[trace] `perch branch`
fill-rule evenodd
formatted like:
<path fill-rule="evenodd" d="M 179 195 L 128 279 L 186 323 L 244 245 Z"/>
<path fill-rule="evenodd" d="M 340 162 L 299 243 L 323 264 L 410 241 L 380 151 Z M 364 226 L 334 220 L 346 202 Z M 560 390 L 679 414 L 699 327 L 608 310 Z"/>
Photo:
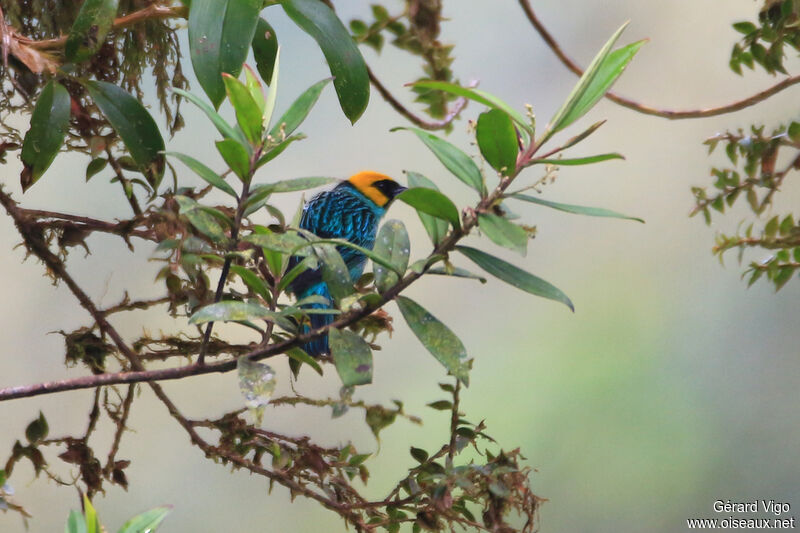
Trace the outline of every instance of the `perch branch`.
<path fill-rule="evenodd" d="M 672 120 L 684 119 L 705 118 L 735 112 L 754 105 L 800 82 L 800 75 L 787 78 L 765 90 L 729 104 L 717 107 L 689 110 L 678 110 L 660 109 L 643 104 L 609 91 L 605 96 L 610 100 L 622 106 L 644 114 L 655 116 Z M 548 46 L 565 66 L 578 76 L 583 76 L 583 69 L 567 55 L 552 35 L 542 23 L 534 12 L 529 0 L 518 0 L 528 19 Z"/>

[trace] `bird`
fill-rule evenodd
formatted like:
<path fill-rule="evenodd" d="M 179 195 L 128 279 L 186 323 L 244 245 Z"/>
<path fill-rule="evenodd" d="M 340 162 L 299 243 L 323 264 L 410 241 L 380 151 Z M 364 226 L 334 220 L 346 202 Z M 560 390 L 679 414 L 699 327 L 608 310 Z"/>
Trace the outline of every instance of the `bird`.
<path fill-rule="evenodd" d="M 374 244 L 379 223 L 392 201 L 406 188 L 387 175 L 371 171 L 362 171 L 341 182 L 332 189 L 320 192 L 305 204 L 298 227 L 326 239 L 344 239 L 363 248 L 372 249 Z M 329 288 L 322 278 L 321 268 L 304 270 L 288 286 L 298 300 L 313 295 L 319 295 L 331 301 Z M 366 258 L 364 254 L 352 248 L 337 245 L 337 250 L 347 266 L 351 278 L 354 282 L 362 275 L 365 266 Z M 300 346 L 313 358 L 330 353 L 327 333 Z M 332 314 L 309 314 L 310 324 L 304 323 L 299 332 L 304 333 L 331 323 L 334 318 Z M 318 303 L 311 303 L 302 306 L 309 309 L 325 309 L 331 306 Z M 289 261 L 289 270 L 298 264 L 303 258 L 294 255 Z"/>

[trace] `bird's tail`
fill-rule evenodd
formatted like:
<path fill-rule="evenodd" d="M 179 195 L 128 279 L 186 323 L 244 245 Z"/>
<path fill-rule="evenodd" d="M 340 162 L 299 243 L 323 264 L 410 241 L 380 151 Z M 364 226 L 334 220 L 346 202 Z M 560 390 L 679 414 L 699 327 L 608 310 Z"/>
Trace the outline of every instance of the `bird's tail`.
<path fill-rule="evenodd" d="M 317 357 L 321 355 L 329 353 L 328 333 L 325 333 L 300 346 L 301 348 L 312 357 Z M 328 314 L 309 314 L 310 324 L 305 321 L 300 329 L 300 333 L 306 333 L 311 330 L 330 324 L 334 319 L 334 315 Z M 305 292 L 301 297 L 306 297 L 310 295 L 320 295 L 330 300 L 331 297 L 326 284 L 320 284 Z M 330 309 L 330 306 L 318 303 L 311 303 L 301 306 L 305 309 Z"/>

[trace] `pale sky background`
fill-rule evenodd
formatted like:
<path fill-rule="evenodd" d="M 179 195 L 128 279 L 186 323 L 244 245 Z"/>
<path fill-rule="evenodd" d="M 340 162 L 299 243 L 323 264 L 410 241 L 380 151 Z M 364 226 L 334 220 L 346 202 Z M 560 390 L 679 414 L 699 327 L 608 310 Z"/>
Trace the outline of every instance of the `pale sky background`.
<path fill-rule="evenodd" d="M 459 334 L 476 364 L 462 404 L 471 421 L 486 418 L 490 433 L 506 448 L 521 447 L 531 468 L 533 491 L 549 500 L 541 509 L 540 531 L 683 532 L 688 517 L 715 517 L 714 500 L 776 499 L 800 510 L 800 415 L 796 393 L 800 378 L 799 280 L 795 279 L 777 294 L 764 282 L 747 289 L 733 254 L 722 267 L 710 251 L 716 231 L 732 232 L 749 211 L 739 207 L 707 227 L 700 218 L 687 218 L 693 202 L 689 187 L 710 185 L 709 168 L 724 161 L 721 152 L 709 158 L 702 140 L 717 132 L 763 122 L 770 128 L 797 111 L 797 87 L 757 106 L 713 119 L 675 122 L 637 114 L 605 100 L 563 136 L 572 136 L 596 120 L 609 119 L 605 126 L 570 153 L 576 156 L 619 150 L 627 159 L 585 167 L 564 167 L 542 197 L 555 201 L 603 207 L 644 218 L 646 223 L 578 217 L 525 204 L 515 210 L 540 230 L 524 260 L 474 236 L 469 240 L 516 263 L 562 288 L 576 305 L 575 315 L 559 304 L 533 297 L 492 279 L 486 285 L 437 277 L 424 279 L 406 291 Z M 650 105 L 671 108 L 718 106 L 760 91 L 778 80 L 756 71 L 738 77 L 726 66 L 737 35 L 730 22 L 754 19 L 758 4 L 750 0 L 658 2 L 535 1 L 538 14 L 570 55 L 584 65 L 625 20 L 632 21 L 620 42 L 650 38 L 614 90 Z M 112 486 L 95 503 L 106 526 L 113 531 L 134 513 L 169 502 L 175 509 L 159 531 L 346 531 L 337 516 L 278 487 L 268 496 L 266 480 L 208 462 L 147 388 L 141 389 L 118 458 L 131 460 L 128 492 Z M 408 412 L 425 416 L 423 428 L 400 421 L 382 433 L 380 448 L 357 412 L 331 421 L 328 412 L 295 407 L 267 410 L 264 427 L 336 444 L 352 439 L 361 452 L 378 450 L 368 493 L 381 497 L 411 464 L 408 446 L 438 448 L 446 437 L 446 416 L 423 406 L 443 396 L 436 385 L 446 374 L 407 329 L 394 306 L 396 333 L 375 356 L 375 382 L 355 395 L 370 401 L 404 400 Z M 481 79 L 480 86 L 520 108 L 529 102 L 543 125 L 577 81 L 542 43 L 515 2 L 447 2 L 441 39 L 456 43 L 454 70 L 461 81 Z M 293 146 L 258 176 L 257 181 L 320 175 L 344 177 L 367 167 L 404 179 L 402 170 L 422 171 L 463 206 L 473 201 L 470 191 L 452 177 L 410 132 L 389 133 L 389 128 L 408 124 L 373 92 L 369 108 L 354 128 L 342 114 L 330 87 L 301 129 L 309 138 Z M 90 321 L 65 287 L 54 287 L 34 260 L 25 262 L 10 218 L 0 217 L 4 306 L 0 307 L 1 387 L 84 374 L 84 369 L 63 369 L 63 338 L 52 331 L 74 329 Z M 110 218 L 129 211 L 105 173 L 84 184 L 85 157 L 61 154 L 43 180 L 22 197 L 18 186 L 19 163 L 13 155 L 3 171 L 4 183 L 25 206 Z M 90 257 L 73 248 L 68 267 L 96 301 L 108 306 L 120 300 L 123 289 L 156 297 L 163 287 L 152 282 L 159 265 L 148 261 L 151 249 L 138 241 L 135 256 L 113 238 L 92 236 Z M 52 435 L 83 432 L 91 398 L 90 390 L 0 403 L 0 461 L 40 410 L 48 417 Z M 265 11 L 282 45 L 279 105 L 283 110 L 306 86 L 329 75 L 317 45 L 274 7 Z M 12 478 L 17 500 L 32 512 L 31 531 L 60 531 L 70 510 L 78 505 L 74 491 L 34 477 L 28 463 L 19 463 Z M 216 417 L 241 405 L 234 373 L 164 384 L 186 415 Z M 214 167 L 222 167 L 211 145 L 217 134 L 201 115 L 185 104 L 186 128 L 168 142 L 168 150 L 187 152 Z M 388 87 L 407 102 L 411 94 L 401 85 L 419 76 L 418 62 L 387 47 L 381 57 L 366 49 L 365 58 Z M 127 336 L 179 327 L 185 322 L 150 312 L 114 322 Z M 396 204 L 388 216 L 403 220 L 411 231 L 412 257 L 427 254 L 429 243 L 413 210 Z M 305 370 L 297 389 L 320 397 L 336 392 L 339 380 L 329 367 L 324 380 Z M 475 155 L 465 124 L 483 109 L 472 103 L 448 139 Z M 776 200 L 775 214 L 798 206 L 800 189 L 794 176 Z M 338 2 L 342 19 L 368 16 L 366 5 Z M 0 532 L 24 530 L 15 514 L 0 514 Z M 92 437 L 98 453 L 105 453 L 112 436 L 106 425 Z M 281 393 L 289 392 L 287 364 L 276 360 Z M 280 206 L 292 213 L 301 197 L 287 194 Z M 798 70 L 794 52 L 787 47 L 789 70 Z M 179 165 L 182 181 L 200 182 Z M 520 178 L 522 184 L 539 178 L 532 169 Z"/>

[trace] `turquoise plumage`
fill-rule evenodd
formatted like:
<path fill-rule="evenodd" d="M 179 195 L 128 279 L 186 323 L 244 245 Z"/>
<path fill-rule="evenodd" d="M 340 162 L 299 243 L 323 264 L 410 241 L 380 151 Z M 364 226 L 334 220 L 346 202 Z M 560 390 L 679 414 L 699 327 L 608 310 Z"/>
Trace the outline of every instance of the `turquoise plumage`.
<path fill-rule="evenodd" d="M 299 226 L 323 238 L 345 239 L 361 247 L 369 249 L 373 247 L 379 223 L 394 197 L 406 189 L 387 176 L 373 172 L 360 172 L 330 190 L 321 192 L 308 201 L 304 208 Z M 319 295 L 331 302 L 331 296 L 327 284 L 322 280 L 321 271 L 317 269 L 303 271 L 289 286 L 299 300 L 312 295 Z M 351 248 L 338 246 L 337 250 L 343 258 L 353 281 L 358 280 L 364 269 L 366 258 L 363 254 Z M 308 354 L 315 357 L 329 352 L 327 333 L 301 346 Z M 335 319 L 331 314 L 310 314 L 310 325 L 304 324 L 300 331 L 305 332 L 331 323 Z M 309 310 L 329 307 L 318 303 L 305 305 Z M 290 262 L 290 268 L 297 264 L 301 258 L 293 257 Z"/>

